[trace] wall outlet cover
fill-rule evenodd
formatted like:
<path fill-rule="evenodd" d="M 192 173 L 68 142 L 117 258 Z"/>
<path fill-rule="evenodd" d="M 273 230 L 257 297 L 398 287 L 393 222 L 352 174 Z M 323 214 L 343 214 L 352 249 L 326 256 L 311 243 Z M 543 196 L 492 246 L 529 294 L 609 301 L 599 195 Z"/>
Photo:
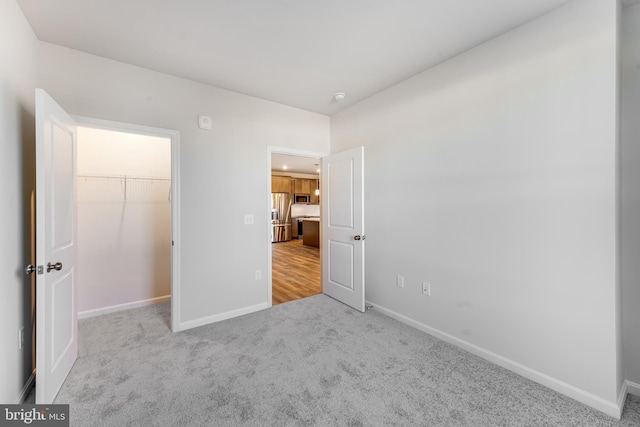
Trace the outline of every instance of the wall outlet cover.
<path fill-rule="evenodd" d="M 430 296 L 430 283 L 426 282 L 423 282 L 422 285 L 422 294 L 428 296 Z"/>

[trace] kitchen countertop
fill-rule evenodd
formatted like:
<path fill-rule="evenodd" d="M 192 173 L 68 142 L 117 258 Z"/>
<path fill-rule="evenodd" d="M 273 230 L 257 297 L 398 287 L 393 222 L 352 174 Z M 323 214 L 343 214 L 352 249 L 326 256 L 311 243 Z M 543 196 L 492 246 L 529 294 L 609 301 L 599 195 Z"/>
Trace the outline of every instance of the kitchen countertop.
<path fill-rule="evenodd" d="M 320 218 L 298 218 L 298 220 L 307 221 L 312 221 L 319 222 L 320 220 Z"/>

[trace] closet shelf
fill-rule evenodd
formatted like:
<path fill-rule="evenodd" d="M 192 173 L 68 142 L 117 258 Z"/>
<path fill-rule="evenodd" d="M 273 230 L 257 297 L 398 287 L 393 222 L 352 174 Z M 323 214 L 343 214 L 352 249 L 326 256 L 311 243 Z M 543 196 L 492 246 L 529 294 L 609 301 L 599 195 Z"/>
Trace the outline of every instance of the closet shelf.
<path fill-rule="evenodd" d="M 123 200 L 147 201 L 159 201 L 158 193 L 166 195 L 166 200 L 171 201 L 171 179 L 167 178 L 160 178 L 124 175 L 77 175 L 77 180 L 80 188 L 87 187 L 86 189 L 91 195 L 91 199 L 100 199 L 100 195 L 108 196 L 111 195 L 112 197 L 104 197 L 105 201 L 113 201 L 112 191 L 114 185 L 121 187 L 121 192 Z"/>

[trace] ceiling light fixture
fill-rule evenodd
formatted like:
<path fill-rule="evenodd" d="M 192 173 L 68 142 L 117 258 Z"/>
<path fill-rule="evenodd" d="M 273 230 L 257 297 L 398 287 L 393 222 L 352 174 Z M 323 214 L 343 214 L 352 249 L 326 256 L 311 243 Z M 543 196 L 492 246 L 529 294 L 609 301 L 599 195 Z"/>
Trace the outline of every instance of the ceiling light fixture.
<path fill-rule="evenodd" d="M 283 171 L 284 170 L 287 170 L 288 168 L 286 164 L 282 166 Z"/>
<path fill-rule="evenodd" d="M 343 100 L 346 96 L 346 93 L 342 92 L 336 92 L 333 96 L 333 98 L 335 102 L 339 102 Z"/>

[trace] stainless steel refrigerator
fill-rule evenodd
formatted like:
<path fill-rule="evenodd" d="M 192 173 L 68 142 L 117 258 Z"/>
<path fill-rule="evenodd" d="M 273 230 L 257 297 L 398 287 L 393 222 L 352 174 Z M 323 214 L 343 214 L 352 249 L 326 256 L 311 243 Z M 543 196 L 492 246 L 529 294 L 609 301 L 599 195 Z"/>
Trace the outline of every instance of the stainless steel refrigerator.
<path fill-rule="evenodd" d="M 272 229 L 272 242 L 291 241 L 291 198 L 289 193 L 272 193 L 271 217 Z"/>

